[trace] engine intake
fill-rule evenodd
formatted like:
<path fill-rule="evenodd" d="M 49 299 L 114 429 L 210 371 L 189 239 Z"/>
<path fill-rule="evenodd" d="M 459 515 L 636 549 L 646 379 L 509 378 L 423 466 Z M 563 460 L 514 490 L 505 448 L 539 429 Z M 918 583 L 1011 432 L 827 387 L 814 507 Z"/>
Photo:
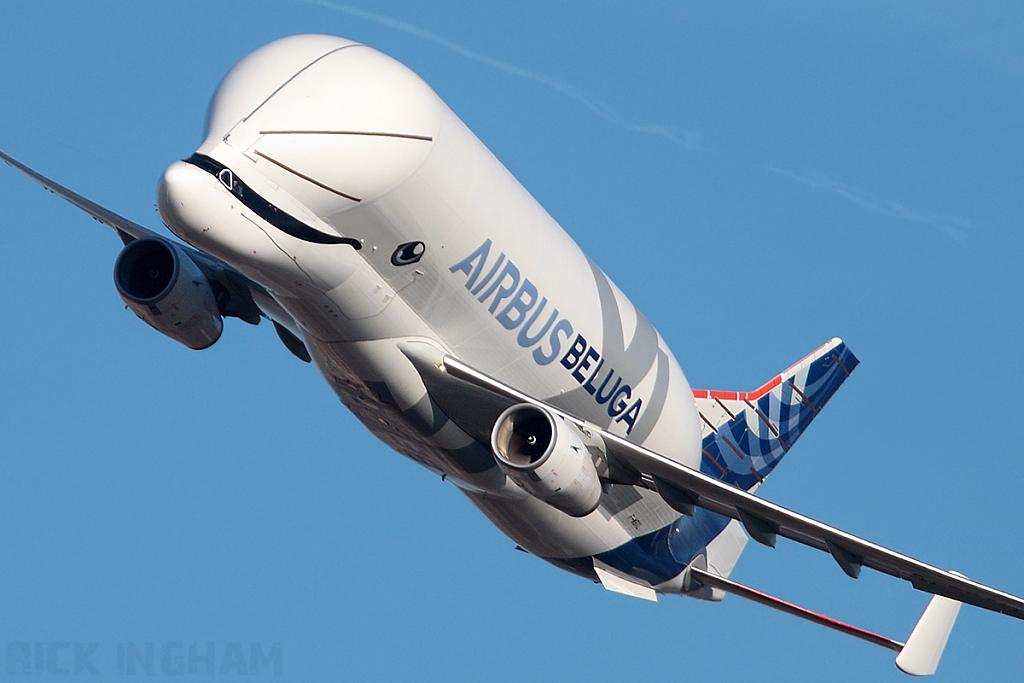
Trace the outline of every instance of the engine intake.
<path fill-rule="evenodd" d="M 157 237 L 149 237 L 133 240 L 123 249 L 116 261 L 114 271 L 115 284 L 119 294 L 128 307 L 141 319 L 161 333 L 195 350 L 208 348 L 218 340 L 223 330 L 223 320 L 211 284 L 184 250 L 172 242 Z"/>
<path fill-rule="evenodd" d="M 601 483 L 589 451 L 572 425 L 541 408 L 528 404 L 519 404 L 506 409 L 496 422 L 491 435 L 492 450 L 499 465 L 509 478 L 532 495 L 574 517 L 582 517 L 596 510 L 601 494 Z"/>

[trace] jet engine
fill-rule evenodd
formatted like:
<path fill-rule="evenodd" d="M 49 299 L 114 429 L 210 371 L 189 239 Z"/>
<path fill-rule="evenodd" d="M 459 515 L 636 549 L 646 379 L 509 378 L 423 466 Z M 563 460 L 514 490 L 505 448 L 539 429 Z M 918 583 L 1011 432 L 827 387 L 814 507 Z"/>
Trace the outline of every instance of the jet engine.
<path fill-rule="evenodd" d="M 134 240 L 125 246 L 116 261 L 114 271 L 115 285 L 122 299 L 136 315 L 159 332 L 195 350 L 207 348 L 218 340 L 223 330 L 223 320 L 211 285 L 196 264 L 182 248 L 169 241 L 160 238 L 149 237 Z"/>
<path fill-rule="evenodd" d="M 598 504 L 602 489 L 594 461 L 575 428 L 563 419 L 533 405 L 520 403 L 505 410 L 496 422 L 491 435 L 492 450 L 499 465 L 509 478 L 526 491 L 556 508 L 574 517 L 582 517 L 594 511 Z"/>

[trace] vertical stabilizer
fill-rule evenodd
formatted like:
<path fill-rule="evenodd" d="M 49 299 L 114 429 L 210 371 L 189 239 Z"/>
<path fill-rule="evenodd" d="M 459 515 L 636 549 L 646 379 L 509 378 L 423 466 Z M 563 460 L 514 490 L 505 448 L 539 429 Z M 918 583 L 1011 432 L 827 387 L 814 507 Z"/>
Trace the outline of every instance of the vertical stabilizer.
<path fill-rule="evenodd" d="M 695 401 L 702 423 L 702 472 L 747 490 L 753 490 L 766 478 L 857 365 L 859 361 L 840 339 L 834 338 L 799 362 L 752 392 L 694 390 Z"/>

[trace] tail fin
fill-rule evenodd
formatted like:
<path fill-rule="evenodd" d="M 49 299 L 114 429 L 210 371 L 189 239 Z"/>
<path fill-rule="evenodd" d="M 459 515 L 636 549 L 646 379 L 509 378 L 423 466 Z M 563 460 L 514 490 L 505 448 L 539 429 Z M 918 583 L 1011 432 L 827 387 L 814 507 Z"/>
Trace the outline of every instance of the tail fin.
<path fill-rule="evenodd" d="M 835 338 L 753 392 L 693 390 L 695 402 L 702 421 L 702 472 L 752 491 L 766 478 L 857 365 L 859 361 L 840 339 Z"/>

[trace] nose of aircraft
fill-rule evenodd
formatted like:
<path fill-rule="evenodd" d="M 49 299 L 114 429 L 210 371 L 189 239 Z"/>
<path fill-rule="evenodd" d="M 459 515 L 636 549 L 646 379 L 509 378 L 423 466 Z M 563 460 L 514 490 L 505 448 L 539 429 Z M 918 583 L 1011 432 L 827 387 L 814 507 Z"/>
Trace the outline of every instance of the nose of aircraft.
<path fill-rule="evenodd" d="M 203 179 L 198 175 L 203 172 L 181 161 L 176 161 L 166 169 L 158 185 L 157 200 L 158 210 L 163 221 L 174 234 L 188 242 L 193 232 L 201 230 L 202 218 L 196 210 L 195 202 L 191 200 L 195 197 Z"/>
<path fill-rule="evenodd" d="M 229 191 L 230 176 L 219 177 L 192 163 L 180 161 L 172 164 L 165 170 L 158 189 L 158 209 L 165 223 L 173 233 L 194 247 L 231 265 L 256 281 L 293 296 L 309 283 L 290 256 L 286 255 L 267 233 L 273 229 L 268 223 L 262 229 L 256 224 L 260 217 L 244 214 L 242 202 Z M 296 279 L 301 282 L 296 289 Z"/>
<path fill-rule="evenodd" d="M 166 169 L 159 184 L 157 200 L 158 210 L 164 222 L 175 235 L 195 247 L 230 263 L 237 263 L 243 257 L 275 251 L 271 242 L 252 222 L 243 219 L 238 204 L 214 176 L 192 164 L 177 160 Z"/>

